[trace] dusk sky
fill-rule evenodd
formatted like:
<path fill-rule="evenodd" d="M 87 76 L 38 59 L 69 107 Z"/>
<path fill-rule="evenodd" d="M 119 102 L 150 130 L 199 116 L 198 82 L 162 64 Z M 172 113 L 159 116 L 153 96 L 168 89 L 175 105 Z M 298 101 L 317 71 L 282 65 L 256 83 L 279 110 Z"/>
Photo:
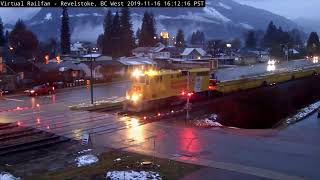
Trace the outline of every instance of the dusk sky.
<path fill-rule="evenodd" d="M 318 9 L 320 6 L 320 0 L 234 0 L 237 2 L 259 8 L 264 9 L 291 19 L 302 18 L 313 19 L 320 18 L 320 14 L 318 13 Z"/>
<path fill-rule="evenodd" d="M 259 8 L 268 10 L 275 13 L 286 17 L 292 19 L 301 18 L 314 19 L 320 19 L 320 15 L 318 12 L 318 7 L 320 7 L 320 0 L 304 0 L 306 1 L 298 0 L 234 0 L 240 3 L 245 4 Z M 17 18 L 29 18 L 39 10 L 39 8 L 1 8 L 0 15 L 5 23 L 12 22 L 16 21 Z M 223 0 L 220 1 L 223 2 Z"/>

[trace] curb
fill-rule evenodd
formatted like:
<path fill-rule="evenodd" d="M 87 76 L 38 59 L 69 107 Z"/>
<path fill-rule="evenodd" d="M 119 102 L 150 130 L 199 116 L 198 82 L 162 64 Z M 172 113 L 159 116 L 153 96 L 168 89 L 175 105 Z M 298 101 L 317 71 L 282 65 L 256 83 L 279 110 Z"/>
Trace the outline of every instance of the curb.
<path fill-rule="evenodd" d="M 104 83 L 94 84 L 93 87 L 97 87 L 109 85 L 116 84 L 127 83 L 131 81 L 129 80 L 125 80 L 123 81 L 117 81 Z M 84 88 L 88 86 L 86 85 L 81 85 L 83 86 L 78 86 L 63 88 L 56 89 L 56 92 L 59 92 L 64 90 L 68 91 L 66 90 L 74 90 Z"/>
<path fill-rule="evenodd" d="M 79 107 L 79 105 L 71 106 L 69 106 L 69 109 L 75 111 L 95 111 L 105 109 L 103 110 L 109 111 L 107 110 L 112 110 L 117 109 L 122 107 L 122 103 L 124 102 L 119 102 L 115 103 L 106 103 L 92 106 L 84 107 Z"/>
<path fill-rule="evenodd" d="M 315 113 L 320 107 L 320 101 L 318 101 L 314 103 L 301 109 L 297 111 L 297 113 L 292 116 L 286 118 L 279 122 L 282 122 L 280 123 L 274 127 L 282 129 L 294 124 L 295 124 L 305 119 Z M 305 112 L 307 108 L 308 109 L 310 108 L 314 108 L 311 111 L 307 112 Z M 306 113 L 299 117 L 295 117 L 297 116 L 301 113 L 302 113 L 304 112 Z"/>
<path fill-rule="evenodd" d="M 122 81 L 117 81 L 104 83 L 94 84 L 93 88 L 94 87 L 97 87 L 109 85 L 115 84 L 128 83 L 131 81 L 129 80 L 126 80 Z M 66 91 L 81 89 L 86 87 L 86 85 L 81 85 L 83 86 L 78 86 L 63 88 L 56 89 L 56 93 L 58 93 Z M 7 98 L 17 97 L 25 94 L 22 92 L 18 92 L 16 93 L 15 93 L 7 95 L 0 96 L 0 97 Z"/>

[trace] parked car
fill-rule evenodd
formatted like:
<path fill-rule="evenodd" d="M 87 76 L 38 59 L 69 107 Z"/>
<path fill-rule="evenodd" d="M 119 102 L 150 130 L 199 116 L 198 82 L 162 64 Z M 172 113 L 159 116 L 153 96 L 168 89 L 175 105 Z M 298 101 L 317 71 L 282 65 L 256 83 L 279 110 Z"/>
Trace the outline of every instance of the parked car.
<path fill-rule="evenodd" d="M 10 91 L 2 89 L 0 89 L 0 96 L 2 96 L 6 94 L 10 93 Z"/>
<path fill-rule="evenodd" d="M 55 93 L 55 87 L 51 85 L 46 84 L 42 85 L 36 86 L 29 90 L 26 90 L 25 93 L 30 96 L 36 96 L 46 94 L 51 94 Z"/>

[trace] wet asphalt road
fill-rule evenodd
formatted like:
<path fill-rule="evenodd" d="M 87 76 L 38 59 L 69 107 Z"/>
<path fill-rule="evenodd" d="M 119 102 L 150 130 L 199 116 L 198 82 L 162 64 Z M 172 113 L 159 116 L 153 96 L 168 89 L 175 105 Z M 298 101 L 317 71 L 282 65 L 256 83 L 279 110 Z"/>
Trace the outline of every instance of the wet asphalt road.
<path fill-rule="evenodd" d="M 136 118 L 128 117 L 120 117 L 112 113 L 71 111 L 66 106 L 83 102 L 88 102 L 90 98 L 90 90 L 85 88 L 78 88 L 70 90 L 64 90 L 54 95 L 31 98 L 23 95 L 8 96 L 0 99 L 0 123 L 11 122 L 18 123 L 24 126 L 31 126 L 80 140 L 82 133 L 92 133 L 92 141 L 95 146 L 122 149 L 192 163 L 204 165 L 215 169 L 211 171 L 205 170 L 190 175 L 189 179 L 201 179 L 200 175 L 204 173 L 213 178 L 226 179 L 234 178 L 243 179 L 256 179 L 260 178 L 275 179 L 320 179 L 318 168 L 320 164 L 320 148 L 319 144 L 320 132 L 320 123 L 315 114 L 301 122 L 283 130 L 247 130 L 231 128 L 215 129 L 202 129 L 175 124 L 168 121 L 164 121 L 149 123 Z M 98 100 L 114 96 L 120 97 L 124 95 L 129 83 L 116 83 L 103 86 L 95 87 L 95 96 Z"/>

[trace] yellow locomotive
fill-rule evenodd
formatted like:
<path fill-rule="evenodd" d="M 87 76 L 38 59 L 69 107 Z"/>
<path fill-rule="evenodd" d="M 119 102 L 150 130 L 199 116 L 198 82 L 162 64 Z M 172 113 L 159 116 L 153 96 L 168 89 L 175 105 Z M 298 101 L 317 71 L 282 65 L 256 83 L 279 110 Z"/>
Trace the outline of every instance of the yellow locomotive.
<path fill-rule="evenodd" d="M 139 112 L 162 107 L 181 104 L 185 102 L 185 98 L 182 95 L 190 93 L 202 94 L 207 95 L 206 92 L 213 91 L 223 94 L 265 86 L 285 82 L 291 80 L 310 76 L 320 74 L 320 65 L 313 66 L 290 71 L 275 72 L 257 76 L 225 81 L 217 81 L 211 77 L 211 73 L 209 68 L 200 68 L 185 70 L 153 70 L 155 69 L 143 70 L 135 69 L 132 74 L 133 80 L 131 88 L 126 92 L 126 99 L 124 103 L 124 110 L 127 111 Z"/>
<path fill-rule="evenodd" d="M 197 93 L 204 92 L 208 91 L 209 83 L 209 78 L 210 68 L 196 68 L 198 69 L 182 70 L 156 70 L 152 69 L 146 70 L 137 69 L 132 72 L 133 83 L 131 87 L 126 94 L 126 100 L 124 103 L 124 110 L 129 111 L 139 112 L 148 110 L 160 107 L 166 105 L 168 106 L 181 103 L 183 102 L 180 97 L 181 93 Z"/>

